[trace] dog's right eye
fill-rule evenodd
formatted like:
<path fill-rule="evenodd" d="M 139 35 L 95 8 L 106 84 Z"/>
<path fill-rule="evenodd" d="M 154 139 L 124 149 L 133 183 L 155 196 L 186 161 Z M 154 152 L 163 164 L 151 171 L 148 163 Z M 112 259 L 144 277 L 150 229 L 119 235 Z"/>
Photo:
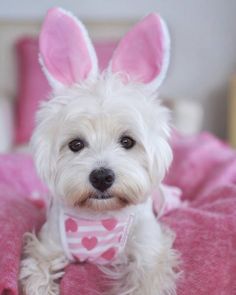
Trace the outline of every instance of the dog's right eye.
<path fill-rule="evenodd" d="M 85 142 L 83 140 L 79 139 L 75 139 L 71 141 L 71 143 L 70 141 L 68 145 L 71 151 L 74 152 L 78 152 L 84 148 L 85 146 Z"/>
<path fill-rule="evenodd" d="M 123 136 L 122 138 L 121 136 L 120 142 L 123 148 L 127 149 L 131 149 L 135 144 L 136 143 L 134 139 L 128 136 Z"/>

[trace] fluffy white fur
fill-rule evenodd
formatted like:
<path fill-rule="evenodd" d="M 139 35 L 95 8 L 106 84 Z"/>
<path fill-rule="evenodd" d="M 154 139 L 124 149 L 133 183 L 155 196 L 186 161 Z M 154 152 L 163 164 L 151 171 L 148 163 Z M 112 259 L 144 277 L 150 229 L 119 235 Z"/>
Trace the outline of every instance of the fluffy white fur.
<path fill-rule="evenodd" d="M 46 222 L 37 238 L 29 234 L 25 249 L 25 258 L 22 262 L 21 273 L 21 282 L 26 293 L 32 295 L 59 294 L 58 287 L 54 279 L 63 275 L 62 269 L 68 262 L 61 247 L 57 220 L 58 216 L 57 207 L 58 198 L 62 198 L 69 206 L 75 206 L 90 195 L 94 190 L 88 180 L 88 176 L 92 170 L 101 166 L 108 166 L 115 171 L 117 178 L 110 193 L 118 196 L 107 200 L 89 200 L 85 206 L 84 210 L 90 209 L 99 212 L 106 210 L 123 210 L 118 197 L 122 196 L 129 205 L 136 205 L 136 218 L 123 255 L 111 268 L 104 270 L 112 277 L 117 278 L 117 282 L 110 294 L 160 295 L 165 294 L 174 294 L 175 286 L 175 273 L 173 268 L 176 264 L 176 257 L 175 252 L 172 248 L 173 236 L 159 224 L 154 216 L 149 195 L 152 189 L 159 184 L 163 178 L 172 158 L 171 150 L 167 140 L 169 133 L 168 121 L 169 113 L 155 97 L 146 97 L 139 85 L 132 84 L 124 85 L 117 76 L 104 76 L 86 82 L 82 85 L 76 85 L 69 89 L 65 89 L 43 105 L 38 115 L 38 124 L 32 140 L 36 163 L 39 173 L 51 190 L 53 197 L 53 204 Z M 89 146 L 77 154 L 70 151 L 67 144 L 72 138 L 82 137 L 88 142 Z M 124 150 L 119 143 L 119 137 L 124 134 L 132 136 L 137 143 L 132 150 Z M 124 267 L 118 264 L 120 260 L 124 261 Z"/>
<path fill-rule="evenodd" d="M 52 205 L 48 213 L 47 220 L 37 237 L 33 234 L 27 234 L 20 274 L 20 280 L 23 291 L 28 295 L 59 295 L 58 279 L 63 276 L 63 269 L 69 262 L 64 253 L 59 235 L 58 208 L 62 201 L 68 206 L 74 207 L 78 206 L 88 214 L 102 214 L 108 211 L 115 215 L 122 210 L 128 210 L 132 207 L 135 212 L 135 220 L 130 231 L 125 249 L 111 265 L 100 267 L 107 276 L 114 279 L 108 294 L 113 295 L 164 295 L 175 294 L 175 282 L 177 275 L 175 271 L 178 256 L 172 248 L 174 238 L 173 234 L 157 221 L 153 213 L 152 202 L 150 195 L 152 190 L 160 184 L 172 160 L 172 152 L 168 143 L 169 129 L 169 111 L 163 107 L 155 95 L 150 95 L 140 83 L 132 83 L 124 84 L 119 76 L 106 72 L 96 77 L 91 77 L 82 83 L 56 90 L 51 99 L 43 104 L 38 114 L 37 126 L 32 139 L 32 143 L 36 164 L 39 174 L 48 186 L 52 195 Z M 102 200 L 91 199 L 90 196 L 97 193 L 89 181 L 89 175 L 91 171 L 102 166 L 108 167 L 113 170 L 116 176 L 115 183 L 108 189 L 113 198 Z M 69 141 L 79 137 L 87 142 L 86 148 L 77 153 L 73 153 L 68 146 Z M 129 150 L 124 149 L 119 142 L 122 135 L 131 136 L 136 142 L 135 146 Z"/>

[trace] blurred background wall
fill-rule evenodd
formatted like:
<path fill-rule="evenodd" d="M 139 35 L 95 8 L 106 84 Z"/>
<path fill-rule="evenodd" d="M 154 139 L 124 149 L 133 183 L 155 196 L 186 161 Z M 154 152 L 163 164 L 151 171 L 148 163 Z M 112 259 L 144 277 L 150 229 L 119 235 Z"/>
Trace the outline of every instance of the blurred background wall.
<path fill-rule="evenodd" d="M 226 106 L 228 87 L 231 77 L 236 70 L 236 0 L 183 0 L 179 1 L 169 0 L 72 0 L 51 1 L 43 0 L 38 1 L 28 0 L 11 0 L 5 1 L 1 0 L 0 5 L 0 19 L 2 23 L 17 19 L 19 23 L 34 20 L 41 21 L 48 8 L 59 5 L 73 12 L 86 22 L 91 20 L 97 22 L 109 21 L 113 22 L 123 20 L 131 24 L 149 12 L 158 11 L 166 21 L 171 33 L 172 45 L 171 64 L 168 77 L 160 91 L 162 96 L 178 100 L 182 98 L 200 102 L 204 109 L 204 117 L 203 128 L 211 131 L 222 137 L 226 136 Z M 5 72 L 1 71 L 0 78 L 1 78 L 0 87 L 10 84 L 11 77 L 3 77 Z M 5 35 L 2 30 L 0 34 Z"/>

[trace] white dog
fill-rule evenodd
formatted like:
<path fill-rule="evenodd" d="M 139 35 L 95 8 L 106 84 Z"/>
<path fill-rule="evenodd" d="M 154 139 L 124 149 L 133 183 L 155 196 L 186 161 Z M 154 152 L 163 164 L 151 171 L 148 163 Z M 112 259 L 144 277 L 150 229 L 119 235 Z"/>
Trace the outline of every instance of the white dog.
<path fill-rule="evenodd" d="M 117 47 L 107 70 L 99 74 L 95 51 L 84 27 L 75 17 L 59 8 L 54 8 L 49 11 L 43 25 L 40 37 L 40 60 L 44 71 L 53 89 L 53 94 L 50 100 L 44 103 L 38 114 L 38 122 L 32 141 L 38 172 L 50 189 L 52 196 L 52 203 L 48 213 L 47 220 L 37 237 L 33 234 L 28 234 L 21 266 L 20 281 L 25 294 L 34 295 L 59 294 L 58 279 L 62 277 L 65 266 L 72 262 L 81 262 L 86 261 L 97 264 L 107 276 L 116 280 L 107 294 L 124 295 L 154 295 L 175 294 L 175 289 L 177 254 L 172 248 L 173 234 L 159 223 L 153 213 L 151 192 L 160 185 L 172 159 L 172 151 L 167 141 L 169 134 L 169 114 L 156 97 L 156 91 L 165 76 L 169 59 L 169 39 L 166 27 L 162 19 L 154 13 L 147 16 L 125 35 Z"/>

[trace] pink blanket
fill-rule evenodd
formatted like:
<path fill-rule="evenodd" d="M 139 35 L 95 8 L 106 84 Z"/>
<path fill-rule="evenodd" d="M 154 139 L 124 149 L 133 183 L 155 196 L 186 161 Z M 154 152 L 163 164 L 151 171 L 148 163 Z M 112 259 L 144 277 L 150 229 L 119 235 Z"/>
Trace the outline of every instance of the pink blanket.
<path fill-rule="evenodd" d="M 183 199 L 189 202 L 189 207 L 176 209 L 163 216 L 162 221 L 169 225 L 177 234 L 174 247 L 182 253 L 182 266 L 183 274 L 178 283 L 178 295 L 236 295 L 236 167 L 236 152 L 232 150 L 226 145 L 208 134 L 202 134 L 196 137 L 188 138 L 177 137 L 173 139 L 174 161 L 171 169 L 166 179 L 167 184 L 180 187 L 183 192 Z M 0 159 L 0 295 L 14 295 L 18 294 L 17 282 L 22 236 L 24 232 L 34 228 L 38 229 L 44 218 L 43 209 L 39 209 L 43 204 L 39 196 L 45 196 L 46 191 L 37 178 L 30 158 L 22 155 L 2 155 Z M 94 266 L 86 265 L 72 265 L 67 268 L 66 273 L 61 282 L 61 295 L 93 295 L 107 289 L 102 275 Z"/>

